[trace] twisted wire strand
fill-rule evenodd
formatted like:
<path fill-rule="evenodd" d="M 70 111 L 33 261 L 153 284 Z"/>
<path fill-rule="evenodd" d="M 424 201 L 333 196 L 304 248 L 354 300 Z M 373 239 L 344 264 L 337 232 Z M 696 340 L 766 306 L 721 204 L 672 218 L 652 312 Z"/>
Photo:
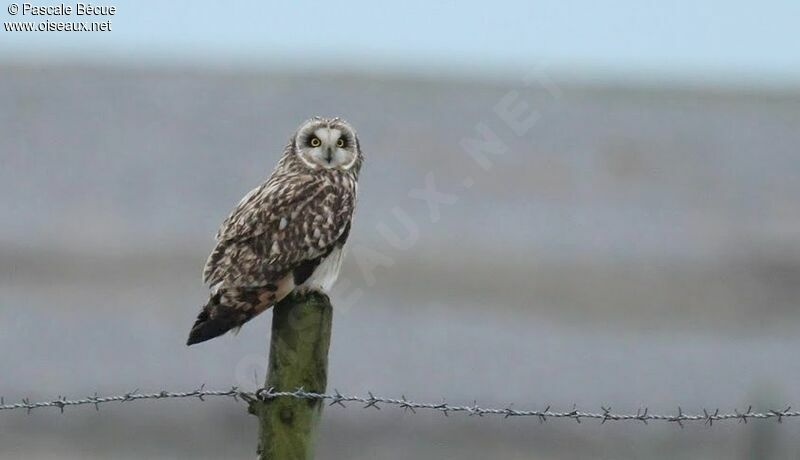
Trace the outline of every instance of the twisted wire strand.
<path fill-rule="evenodd" d="M 771 410 L 764 412 L 754 412 L 751 407 L 744 411 L 736 409 L 732 412 L 720 413 L 719 409 L 712 411 L 703 408 L 703 413 L 686 413 L 679 407 L 675 414 L 650 413 L 647 408 L 640 409 L 635 413 L 613 413 L 610 407 L 601 406 L 601 410 L 597 412 L 579 410 L 575 405 L 570 411 L 551 410 L 550 405 L 540 410 L 523 410 L 515 409 L 510 405 L 504 408 L 481 407 L 476 402 L 472 405 L 455 405 L 444 402 L 438 403 L 417 402 L 409 400 L 403 395 L 400 399 L 376 396 L 370 391 L 367 396 L 342 395 L 337 389 L 332 393 L 321 393 L 309 392 L 301 388 L 290 391 L 276 391 L 272 388 L 263 388 L 253 392 L 240 391 L 236 386 L 226 390 L 207 390 L 202 386 L 194 391 L 176 392 L 163 391 L 150 393 L 140 393 L 136 390 L 125 394 L 106 396 L 93 396 L 73 400 L 58 396 L 56 400 L 32 402 L 27 398 L 18 403 L 6 404 L 4 399 L 0 398 L 0 411 L 19 410 L 24 409 L 29 413 L 33 410 L 43 408 L 58 408 L 63 413 L 65 408 L 70 406 L 93 405 L 99 410 L 99 405 L 114 402 L 122 403 L 134 401 L 196 398 L 204 401 L 206 397 L 242 399 L 249 402 L 258 400 L 265 401 L 278 398 L 308 399 L 325 401 L 332 405 L 347 407 L 345 403 L 358 403 L 363 408 L 381 409 L 381 406 L 397 407 L 413 413 L 419 410 L 435 411 L 448 415 L 452 413 L 465 413 L 471 416 L 533 417 L 543 422 L 550 418 L 561 419 L 570 419 L 579 423 L 584 419 L 600 420 L 602 424 L 608 421 L 632 421 L 646 424 L 651 421 L 657 421 L 675 423 L 683 427 L 683 422 L 703 422 L 709 426 L 718 421 L 735 421 L 747 423 L 750 419 L 761 420 L 773 419 L 782 422 L 784 418 L 800 417 L 800 411 L 791 411 L 791 406 L 781 410 Z"/>

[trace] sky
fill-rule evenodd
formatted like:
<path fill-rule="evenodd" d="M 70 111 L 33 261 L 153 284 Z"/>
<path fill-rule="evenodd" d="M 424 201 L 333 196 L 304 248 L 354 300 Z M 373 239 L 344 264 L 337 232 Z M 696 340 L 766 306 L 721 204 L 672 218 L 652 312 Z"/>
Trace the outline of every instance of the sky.
<path fill-rule="evenodd" d="M 688 82 L 715 82 L 754 85 L 800 85 L 800 0 L 751 2 L 738 0 L 666 1 L 619 0 L 604 2 L 550 0 L 437 1 L 411 0 L 389 3 L 361 0 L 326 2 L 296 0 L 284 2 L 195 0 L 191 1 L 104 0 L 93 5 L 116 5 L 117 14 L 95 20 L 112 20 L 111 32 L 0 32 L 0 61 L 118 62 L 134 65 L 188 64 L 204 67 L 242 67 L 394 73 L 493 76 L 508 74 L 543 65 L 557 73 L 581 79 L 672 80 Z M 3 21 L 58 21 L 93 20 L 87 18 L 10 16 L 3 7 Z M 30 2 L 35 5 L 57 5 L 53 2 Z"/>

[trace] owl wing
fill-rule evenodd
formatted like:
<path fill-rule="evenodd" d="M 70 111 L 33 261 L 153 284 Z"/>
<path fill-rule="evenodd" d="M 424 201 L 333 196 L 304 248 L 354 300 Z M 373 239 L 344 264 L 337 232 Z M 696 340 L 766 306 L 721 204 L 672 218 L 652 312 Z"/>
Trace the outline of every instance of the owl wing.
<path fill-rule="evenodd" d="M 208 258 L 202 279 L 210 286 L 245 288 L 271 285 L 305 262 L 316 259 L 328 253 L 349 227 L 355 203 L 354 195 L 323 178 L 309 175 L 289 175 L 273 178 L 246 195 L 223 223 L 217 235 L 217 245 Z"/>

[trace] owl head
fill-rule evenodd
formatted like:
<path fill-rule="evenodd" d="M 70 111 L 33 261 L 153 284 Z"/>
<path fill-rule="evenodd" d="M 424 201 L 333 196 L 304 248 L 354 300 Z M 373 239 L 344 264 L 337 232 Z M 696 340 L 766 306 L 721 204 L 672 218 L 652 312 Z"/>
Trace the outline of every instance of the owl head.
<path fill-rule="evenodd" d="M 315 117 L 306 121 L 299 127 L 293 140 L 295 153 L 306 167 L 313 169 L 339 170 L 347 171 L 352 169 L 361 162 L 361 154 L 359 142 L 355 131 L 350 124 L 339 118 L 331 118 Z"/>

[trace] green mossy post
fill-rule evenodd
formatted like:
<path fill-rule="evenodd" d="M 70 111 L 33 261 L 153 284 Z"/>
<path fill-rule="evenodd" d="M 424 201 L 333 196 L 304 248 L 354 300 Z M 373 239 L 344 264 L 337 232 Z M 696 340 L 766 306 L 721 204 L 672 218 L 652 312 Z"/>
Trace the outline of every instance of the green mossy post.
<path fill-rule="evenodd" d="M 332 308 L 328 296 L 315 292 L 290 295 L 274 307 L 268 371 L 265 387 L 280 391 L 292 391 L 300 387 L 310 392 L 325 393 L 327 384 L 328 351 L 330 342 L 332 319 Z M 260 422 L 258 456 L 262 460 L 309 460 L 313 458 L 316 430 L 322 414 L 323 401 L 288 398 L 277 398 L 271 400 L 250 402 L 249 411 L 258 417 Z"/>

